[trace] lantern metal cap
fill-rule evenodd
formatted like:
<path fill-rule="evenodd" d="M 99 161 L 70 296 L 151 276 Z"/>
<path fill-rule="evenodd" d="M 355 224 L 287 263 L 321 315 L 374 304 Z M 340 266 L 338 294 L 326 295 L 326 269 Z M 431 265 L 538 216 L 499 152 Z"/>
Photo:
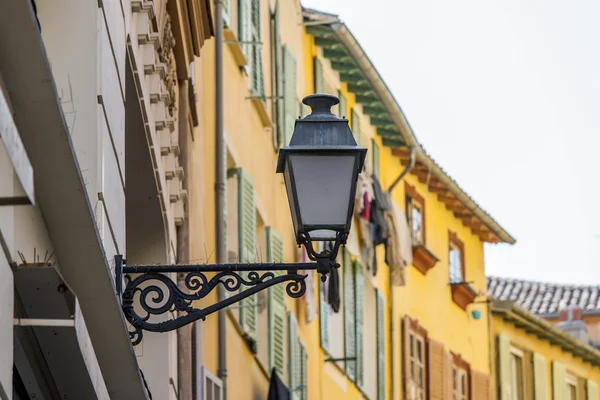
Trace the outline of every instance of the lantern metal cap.
<path fill-rule="evenodd" d="M 283 173 L 285 165 L 286 153 L 293 152 L 317 151 L 324 152 L 341 152 L 356 151 L 360 152 L 359 165 L 359 171 L 362 170 L 367 149 L 363 147 L 358 146 L 348 125 L 348 121 L 331 113 L 331 108 L 339 103 L 339 98 L 335 96 L 326 94 L 314 94 L 304 98 L 302 102 L 311 108 L 311 114 L 301 119 L 296 119 L 294 130 L 289 145 L 280 149 L 276 172 Z"/>

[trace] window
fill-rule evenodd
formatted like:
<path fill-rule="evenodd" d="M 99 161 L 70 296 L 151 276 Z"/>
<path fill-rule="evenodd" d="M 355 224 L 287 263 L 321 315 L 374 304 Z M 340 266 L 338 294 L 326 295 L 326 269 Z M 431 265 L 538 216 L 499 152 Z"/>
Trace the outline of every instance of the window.
<path fill-rule="evenodd" d="M 513 392 L 512 400 L 523 400 L 524 398 L 525 385 L 524 372 L 524 352 L 514 347 L 510 349 L 510 373 L 511 385 Z"/>
<path fill-rule="evenodd" d="M 566 395 L 565 399 L 568 400 L 576 400 L 578 399 L 577 392 L 577 379 L 575 376 L 568 374 L 566 378 Z"/>
<path fill-rule="evenodd" d="M 353 109 L 351 111 L 351 127 L 353 135 L 357 144 L 360 145 L 360 119 L 357 112 Z"/>
<path fill-rule="evenodd" d="M 423 400 L 427 399 L 427 357 L 426 350 L 427 332 L 415 321 L 405 316 L 404 324 L 405 356 L 405 362 L 406 398 L 410 399 Z"/>
<path fill-rule="evenodd" d="M 449 259 L 449 275 L 451 283 L 459 283 L 465 281 L 464 266 L 464 246 L 462 243 L 454 233 L 450 232 L 449 235 L 449 251 L 448 255 Z"/>
<path fill-rule="evenodd" d="M 406 213 L 414 244 L 425 244 L 425 206 L 423 197 L 418 194 L 413 186 L 412 186 L 407 183 L 405 184 L 406 200 Z"/>
<path fill-rule="evenodd" d="M 380 166 L 379 147 L 374 139 L 372 139 L 371 141 L 372 155 L 371 153 L 372 161 L 372 165 L 373 175 L 379 179 L 380 179 Z M 419 214 L 418 219 L 419 221 L 419 225 L 422 226 L 422 214 Z M 423 229 L 419 229 L 420 232 Z"/>
<path fill-rule="evenodd" d="M 286 45 L 284 45 L 283 51 L 284 97 L 283 101 L 284 105 L 284 110 L 283 145 L 288 145 L 292 135 L 297 114 L 297 80 L 296 59 L 290 48 Z"/>
<path fill-rule="evenodd" d="M 290 383 L 289 387 L 291 400 L 306 400 L 308 396 L 307 383 L 308 385 L 307 364 L 307 354 L 306 349 L 298 334 L 298 327 L 296 317 L 292 312 L 288 312 L 289 353 L 288 355 Z"/>
<path fill-rule="evenodd" d="M 204 366 L 203 369 L 203 395 L 202 400 L 223 400 L 222 381 L 214 375 L 208 371 Z"/>
<path fill-rule="evenodd" d="M 452 395 L 453 400 L 469 400 L 469 388 L 470 366 L 461 356 L 451 352 L 453 361 L 452 362 Z"/>

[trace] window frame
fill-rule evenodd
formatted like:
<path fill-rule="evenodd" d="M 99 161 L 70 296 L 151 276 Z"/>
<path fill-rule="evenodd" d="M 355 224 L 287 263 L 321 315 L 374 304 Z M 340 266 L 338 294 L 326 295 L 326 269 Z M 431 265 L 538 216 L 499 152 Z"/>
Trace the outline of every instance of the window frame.
<path fill-rule="evenodd" d="M 454 400 L 471 400 L 471 373 L 470 364 L 459 355 L 453 352 L 450 352 L 452 359 L 452 363 L 453 383 L 452 392 Z M 464 392 L 460 389 L 463 377 L 465 381 L 464 388 Z"/>
<path fill-rule="evenodd" d="M 579 395 L 579 389 L 578 378 L 574 375 L 568 372 L 567 373 L 565 379 L 565 400 L 579 400 L 580 396 Z M 574 398 L 573 395 L 573 389 L 574 391 Z"/>
<path fill-rule="evenodd" d="M 515 391 L 515 395 L 514 400 L 524 400 L 526 393 L 526 384 L 527 380 L 526 375 L 526 369 L 525 360 L 526 362 L 525 352 L 517 347 L 511 346 L 510 349 L 510 370 L 511 386 Z M 519 379 L 518 369 L 513 370 L 513 359 L 520 359 L 520 382 Z"/>
<path fill-rule="evenodd" d="M 456 284 L 466 282 L 465 252 L 464 243 L 459 239 L 457 234 L 449 230 L 448 238 L 449 242 L 448 247 L 448 264 L 449 280 L 451 284 Z M 456 281 L 453 278 L 452 269 L 452 261 L 451 252 L 454 250 L 458 250 L 460 253 L 460 280 Z"/>
<path fill-rule="evenodd" d="M 415 187 L 406 182 L 405 183 L 405 209 L 413 244 L 417 244 L 426 245 L 426 216 L 425 199 L 416 191 Z M 413 228 L 413 223 L 412 212 L 413 208 L 419 209 L 421 216 L 421 236 L 419 241 L 416 237 Z"/>
<path fill-rule="evenodd" d="M 429 373 L 428 346 L 428 334 L 426 329 L 419 324 L 417 320 L 413 320 L 409 316 L 405 316 L 404 321 L 404 340 L 408 341 L 405 345 L 404 363 L 405 369 L 405 383 L 412 382 L 415 389 L 415 394 L 417 399 L 427 399 L 429 394 L 428 377 Z M 417 376 L 415 376 L 413 367 L 413 357 L 411 354 L 411 339 L 418 339 L 413 342 L 415 344 L 413 354 L 417 358 L 416 345 L 417 342 L 421 342 L 422 350 L 422 360 L 419 365 L 422 369 L 422 387 L 417 386 Z M 409 391 L 408 384 L 405 390 Z"/>

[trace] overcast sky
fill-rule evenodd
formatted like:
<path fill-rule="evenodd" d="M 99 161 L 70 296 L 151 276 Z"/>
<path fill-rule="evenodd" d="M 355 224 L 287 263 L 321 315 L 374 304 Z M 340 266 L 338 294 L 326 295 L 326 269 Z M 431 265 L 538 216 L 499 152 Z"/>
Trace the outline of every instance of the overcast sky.
<path fill-rule="evenodd" d="M 600 2 L 593 0 L 372 0 L 302 0 L 304 6 L 338 14 L 357 38 L 399 101 L 422 145 L 471 196 L 517 239 L 517 245 L 487 245 L 486 250 L 487 274 L 555 282 L 600 284 L 600 134 Z"/>

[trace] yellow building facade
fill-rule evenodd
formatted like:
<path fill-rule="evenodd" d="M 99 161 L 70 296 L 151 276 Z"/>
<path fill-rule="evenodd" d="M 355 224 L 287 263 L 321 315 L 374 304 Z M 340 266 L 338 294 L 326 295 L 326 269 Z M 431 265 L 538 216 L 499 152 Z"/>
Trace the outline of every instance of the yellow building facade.
<path fill-rule="evenodd" d="M 492 322 L 492 342 L 497 358 L 495 378 L 495 391 L 498 395 L 497 399 L 521 399 L 586 400 L 597 400 L 599 396 L 598 386 L 600 382 L 600 351 L 576 339 L 560 330 L 552 324 L 510 301 L 496 301 L 491 304 Z"/>
<path fill-rule="evenodd" d="M 315 272 L 308 271 L 308 291 L 302 299 L 290 299 L 281 288 L 272 288 L 227 309 L 225 332 L 220 332 L 216 315 L 196 325 L 200 360 L 206 377 L 219 391 L 226 385 L 227 399 L 266 399 L 273 370 L 289 389 L 292 399 L 497 399 L 497 361 L 496 336 L 507 327 L 493 322 L 488 306 L 484 253 L 484 243 L 514 243 L 514 239 L 471 199 L 419 145 L 405 115 L 351 32 L 337 16 L 303 8 L 297 0 L 230 0 L 224 2 L 224 130 L 226 139 L 227 191 L 226 219 L 228 259 L 232 262 L 306 262 L 306 255 L 296 244 L 282 175 L 275 174 L 278 150 L 288 142 L 296 119 L 311 112 L 300 101 L 314 92 L 338 95 L 341 103 L 331 111 L 348 121 L 358 144 L 369 149 L 361 181 L 366 188 L 356 200 L 352 233 L 339 255 L 338 288 L 322 283 Z M 188 148 L 189 262 L 215 263 L 215 66 L 210 56 L 195 64 L 196 96 L 200 125 Z M 226 365 L 219 365 L 219 335 L 226 336 Z M 385 224 L 373 219 L 371 207 L 380 207 Z M 206 54 L 215 54 L 213 40 L 205 45 Z M 218 300 L 216 293 L 203 300 L 205 306 Z"/>

